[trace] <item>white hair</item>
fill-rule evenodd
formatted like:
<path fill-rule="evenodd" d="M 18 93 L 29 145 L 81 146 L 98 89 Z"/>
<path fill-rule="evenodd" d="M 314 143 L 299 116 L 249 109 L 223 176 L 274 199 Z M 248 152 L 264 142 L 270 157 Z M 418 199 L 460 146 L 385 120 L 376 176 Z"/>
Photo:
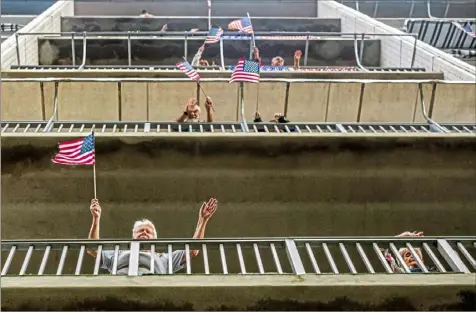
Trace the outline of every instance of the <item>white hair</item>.
<path fill-rule="evenodd" d="M 146 219 L 142 219 L 135 222 L 133 227 L 132 234 L 134 235 L 142 226 L 146 225 L 151 227 L 153 231 L 153 234 L 154 238 L 157 238 L 157 233 L 156 229 L 154 225 L 150 220 Z"/>

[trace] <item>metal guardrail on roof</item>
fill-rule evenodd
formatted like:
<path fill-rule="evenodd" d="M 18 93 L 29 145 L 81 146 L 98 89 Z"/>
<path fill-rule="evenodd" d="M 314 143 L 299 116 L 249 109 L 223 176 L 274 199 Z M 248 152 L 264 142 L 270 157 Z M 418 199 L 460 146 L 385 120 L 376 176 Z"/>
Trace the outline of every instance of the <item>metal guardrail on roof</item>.
<path fill-rule="evenodd" d="M 45 121 L 38 122 L 28 121 L 4 121 L 1 125 L 1 134 L 5 136 L 10 134 L 25 135 L 45 133 L 56 134 L 84 135 L 94 130 L 98 134 L 149 134 L 210 133 L 231 135 L 236 134 L 254 134 L 258 133 L 279 134 L 293 133 L 297 135 L 320 134 L 365 134 L 384 135 L 407 134 L 429 134 L 435 132 L 440 132 L 427 123 L 313 123 L 309 122 L 287 123 L 260 123 L 248 122 L 248 132 L 241 122 L 190 123 L 164 122 L 96 122 L 74 121 L 59 121 L 52 123 Z M 450 134 L 476 134 L 476 124 L 444 124 L 438 124 Z"/>
<path fill-rule="evenodd" d="M 152 40 L 165 40 L 170 39 L 177 40 L 184 39 L 184 57 L 188 58 L 188 40 L 205 40 L 208 32 L 149 32 L 122 31 L 118 32 L 83 32 L 79 33 L 73 32 L 47 33 L 16 33 L 16 43 L 17 65 L 20 65 L 20 51 L 19 36 L 52 36 L 55 38 L 66 36 L 71 38 L 72 61 L 75 66 L 75 41 L 78 37 L 82 38 L 83 45 L 82 58 L 82 62 L 79 69 L 83 69 L 86 65 L 87 51 L 87 40 L 92 38 L 101 39 L 101 37 L 114 37 L 116 38 L 125 36 L 127 40 L 128 52 L 128 65 L 132 66 L 132 51 L 131 40 L 139 40 L 143 39 Z M 370 38 L 381 37 L 407 37 L 409 36 L 414 38 L 414 45 L 411 63 L 411 68 L 413 68 L 417 46 L 417 34 L 403 34 L 375 33 L 370 34 L 360 33 L 328 32 L 281 32 L 255 32 L 256 39 L 262 40 L 300 40 L 305 41 L 305 47 L 303 57 L 304 66 L 307 66 L 307 62 L 309 53 L 309 42 L 313 40 L 319 40 L 320 37 L 349 37 L 353 39 L 354 47 L 354 53 L 358 69 L 364 71 L 369 71 L 362 64 L 365 40 Z M 249 49 L 249 58 L 253 57 L 253 44 L 254 40 L 250 34 L 246 34 L 233 32 L 225 32 L 219 41 L 220 47 L 220 66 L 225 70 L 223 40 L 247 40 L 250 42 Z M 359 52 L 358 41 L 361 41 Z"/>
<path fill-rule="evenodd" d="M 261 66 L 260 73 L 266 75 L 267 72 L 320 72 L 350 72 L 359 71 L 359 68 L 355 66 L 302 66 L 296 70 L 289 66 L 276 67 L 270 66 Z M 182 72 L 175 66 L 139 66 L 117 65 L 86 65 L 81 69 L 84 71 L 111 70 L 132 71 L 155 71 Z M 10 66 L 12 70 L 48 71 L 58 70 L 65 71 L 77 71 L 81 66 L 61 65 L 41 65 L 37 66 L 31 65 Z M 369 72 L 425 72 L 426 68 L 413 68 L 375 67 L 366 67 Z M 222 71 L 222 68 L 218 66 L 194 66 L 195 69 L 206 72 L 213 72 Z M 235 66 L 226 66 L 225 69 L 229 71 L 233 70 Z"/>
<path fill-rule="evenodd" d="M 472 27 L 476 27 L 476 21 L 471 21 L 467 20 L 463 21 L 433 20 L 420 20 L 406 20 L 404 26 L 405 30 L 410 33 L 418 33 L 418 39 L 434 47 L 441 49 L 476 49 L 476 35 L 472 35 L 464 31 L 454 23 L 460 23 L 460 26 L 469 25 Z"/>
<path fill-rule="evenodd" d="M 113 251 L 112 275 L 116 275 L 118 268 L 118 257 L 120 252 L 128 252 L 128 276 L 139 276 L 139 256 L 147 257 L 151 260 L 144 269 L 155 272 L 154 260 L 152 256 L 159 252 L 171 253 L 178 250 L 184 250 L 185 274 L 253 275 L 276 274 L 280 275 L 291 274 L 299 275 L 312 274 L 395 274 L 382 252 L 386 248 L 405 273 L 411 273 L 398 248 L 406 248 L 416 261 L 421 274 L 476 273 L 476 263 L 474 256 L 476 249 L 476 237 L 425 237 L 419 238 L 399 237 L 354 237 L 337 238 L 304 237 L 300 238 L 232 238 L 195 240 L 191 239 L 131 240 L 2 240 L 1 251 L 9 254 L 2 267 L 1 276 L 48 275 L 100 275 L 102 251 Z M 87 272 L 83 265 L 86 250 L 96 250 L 97 254 L 92 272 Z M 203 266 L 191 266 L 191 250 L 200 250 Z M 42 255 L 42 259 L 38 266 L 33 267 L 30 262 L 34 254 Z M 54 252 L 61 252 L 59 263 L 52 263 L 49 256 Z M 167 274 L 173 274 L 172 257 L 168 257 Z M 19 252 L 26 252 L 24 256 L 15 257 Z M 11 268 L 14 263 L 19 270 Z M 66 261 L 74 257 L 75 262 Z M 238 265 L 231 264 L 238 259 Z"/>

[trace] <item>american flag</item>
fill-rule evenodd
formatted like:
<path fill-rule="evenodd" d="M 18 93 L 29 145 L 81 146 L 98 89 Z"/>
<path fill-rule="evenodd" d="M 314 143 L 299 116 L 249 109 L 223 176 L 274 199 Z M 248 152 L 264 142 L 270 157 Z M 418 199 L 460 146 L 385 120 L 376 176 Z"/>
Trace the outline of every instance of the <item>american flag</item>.
<path fill-rule="evenodd" d="M 259 62 L 250 60 L 246 60 L 241 57 L 238 63 L 232 74 L 231 78 L 229 82 L 248 82 L 259 83 L 260 75 L 260 66 Z"/>
<path fill-rule="evenodd" d="M 59 152 L 51 161 L 58 164 L 69 165 L 95 165 L 95 143 L 94 132 L 89 135 L 83 138 L 78 139 L 70 141 L 60 142 L 59 145 Z"/>
<path fill-rule="evenodd" d="M 243 19 L 233 21 L 228 25 L 228 29 L 231 30 L 237 30 L 241 32 L 250 33 L 250 34 L 253 33 L 253 29 L 251 23 L 251 21 L 247 18 L 241 18 Z"/>
<path fill-rule="evenodd" d="M 176 64 L 178 68 L 184 72 L 187 76 L 193 80 L 200 81 L 200 77 L 198 73 L 186 60 L 181 60 L 183 61 L 179 62 Z"/>
<path fill-rule="evenodd" d="M 223 31 L 222 28 L 216 27 L 214 27 L 210 29 L 206 39 L 204 43 L 207 44 L 211 44 L 216 43 L 221 39 L 219 38 L 223 35 Z"/>

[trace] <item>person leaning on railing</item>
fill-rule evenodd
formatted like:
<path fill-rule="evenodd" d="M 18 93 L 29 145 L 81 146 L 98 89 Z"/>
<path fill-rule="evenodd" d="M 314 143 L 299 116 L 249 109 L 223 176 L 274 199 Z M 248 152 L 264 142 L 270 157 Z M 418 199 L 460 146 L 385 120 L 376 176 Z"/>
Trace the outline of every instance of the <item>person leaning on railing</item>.
<path fill-rule="evenodd" d="M 403 260 L 411 273 L 415 273 L 422 272 L 421 268 L 418 266 L 417 262 L 408 248 L 400 248 L 398 251 Z M 383 251 L 386 260 L 393 272 L 398 273 L 405 273 L 405 270 L 402 265 L 397 262 L 388 249 Z M 424 237 L 423 232 L 410 232 L 406 231 L 396 236 L 397 237 Z M 422 263 L 424 263 L 423 256 L 420 248 L 414 248 L 414 250 L 420 259 Z M 435 271 L 435 268 L 427 267 L 428 271 Z"/>
<path fill-rule="evenodd" d="M 299 69 L 300 67 L 300 60 L 302 55 L 302 51 L 298 50 L 296 50 L 294 54 L 294 61 L 293 68 L 295 69 Z M 285 63 L 283 58 L 279 56 L 275 56 L 272 60 L 271 62 L 271 66 L 278 67 L 283 67 Z M 256 46 L 253 50 L 253 55 L 255 60 L 256 60 L 261 64 L 260 52 L 258 48 Z"/>
<path fill-rule="evenodd" d="M 200 122 L 200 117 L 201 109 L 198 102 L 196 98 L 190 98 L 184 109 L 182 114 L 177 120 L 177 122 Z M 211 97 L 207 97 L 204 104 L 206 109 L 207 115 L 207 122 L 213 122 L 215 119 L 213 105 L 214 107 L 214 103 Z"/>
<path fill-rule="evenodd" d="M 172 257 L 172 270 L 174 273 L 182 269 L 186 262 L 185 250 L 178 250 L 171 254 L 165 253 L 156 253 L 154 256 L 154 274 L 167 274 L 169 266 L 169 258 Z M 204 237 L 207 224 L 210 219 L 216 211 L 218 202 L 215 198 L 211 198 L 208 202 L 204 202 L 200 208 L 198 221 L 195 232 L 193 236 L 194 239 L 200 239 Z M 133 239 L 157 239 L 157 232 L 153 223 L 146 219 L 135 221 L 132 232 Z M 99 235 L 101 210 L 98 200 L 92 199 L 90 209 L 93 217 L 92 224 L 89 234 L 89 239 L 99 239 Z M 119 251 L 117 261 L 117 275 L 128 275 L 130 250 L 125 251 Z M 138 275 L 150 274 L 151 262 L 151 251 L 141 251 L 139 254 L 139 266 Z M 100 264 L 101 268 L 107 270 L 112 273 L 114 260 L 114 250 L 102 250 L 101 255 Z M 95 258 L 97 255 L 97 250 L 89 250 L 86 252 Z M 194 257 L 199 254 L 199 250 L 190 250 L 190 256 Z"/>

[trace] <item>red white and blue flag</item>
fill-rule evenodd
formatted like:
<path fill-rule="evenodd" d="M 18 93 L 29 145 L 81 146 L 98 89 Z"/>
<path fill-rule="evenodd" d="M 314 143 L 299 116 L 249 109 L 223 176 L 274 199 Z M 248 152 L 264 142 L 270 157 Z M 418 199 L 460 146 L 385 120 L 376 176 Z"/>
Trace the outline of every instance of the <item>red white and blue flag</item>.
<path fill-rule="evenodd" d="M 253 30 L 251 22 L 249 18 L 243 18 L 239 20 L 235 20 L 230 23 L 229 22 L 228 29 L 231 30 L 237 30 L 241 32 L 250 33 L 250 34 L 253 33 Z"/>
<path fill-rule="evenodd" d="M 459 29 L 463 31 L 470 36 L 474 38 L 476 38 L 476 32 L 473 30 L 472 25 L 468 22 L 463 26 L 458 22 L 453 22 L 453 26 L 454 25 Z"/>
<path fill-rule="evenodd" d="M 51 161 L 58 164 L 69 165 L 95 165 L 95 141 L 94 132 L 89 135 L 83 138 L 78 139 L 70 141 L 60 142 L 59 145 L 59 151 Z"/>
<path fill-rule="evenodd" d="M 209 32 L 205 41 L 204 44 L 211 44 L 219 42 L 220 38 L 223 34 L 223 29 L 220 27 L 212 27 L 209 31 Z"/>
<path fill-rule="evenodd" d="M 177 63 L 176 66 L 186 74 L 189 78 L 198 82 L 200 81 L 200 77 L 198 73 L 190 64 L 190 63 L 185 60 L 181 60 L 183 61 Z"/>
<path fill-rule="evenodd" d="M 233 71 L 231 78 L 229 82 L 246 82 L 259 83 L 260 75 L 260 66 L 259 62 L 250 60 L 246 60 L 242 57 Z"/>

